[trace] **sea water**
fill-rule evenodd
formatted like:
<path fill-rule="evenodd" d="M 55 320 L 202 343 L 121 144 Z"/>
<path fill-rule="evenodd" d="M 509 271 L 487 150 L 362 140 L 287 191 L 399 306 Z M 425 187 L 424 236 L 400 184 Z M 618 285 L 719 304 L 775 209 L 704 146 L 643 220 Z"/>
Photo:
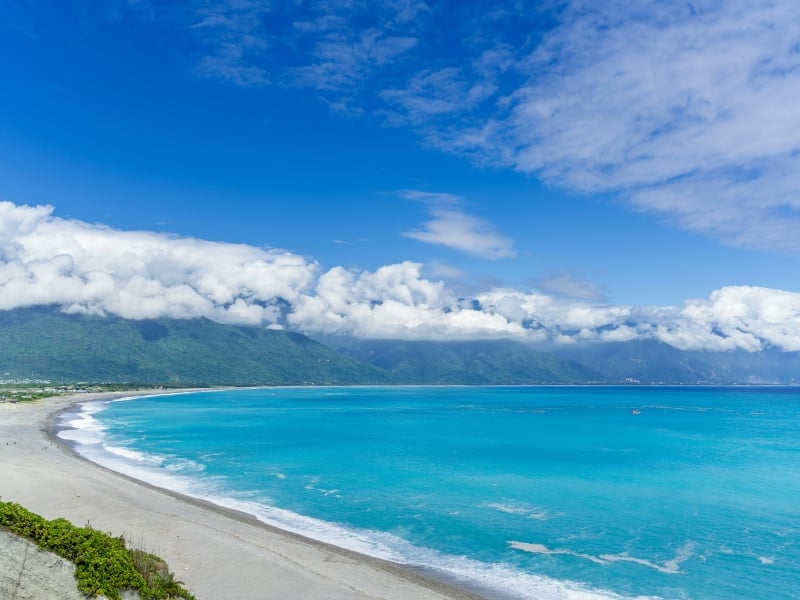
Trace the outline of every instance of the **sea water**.
<path fill-rule="evenodd" d="M 800 388 L 633 387 L 356 387 L 352 388 L 277 388 L 195 393 L 86 404 L 61 418 L 61 436 L 73 442 L 85 457 L 151 483 L 252 513 L 265 522 L 371 555 L 415 566 L 494 598 L 583 598 L 770 599 L 800 598 Z"/>

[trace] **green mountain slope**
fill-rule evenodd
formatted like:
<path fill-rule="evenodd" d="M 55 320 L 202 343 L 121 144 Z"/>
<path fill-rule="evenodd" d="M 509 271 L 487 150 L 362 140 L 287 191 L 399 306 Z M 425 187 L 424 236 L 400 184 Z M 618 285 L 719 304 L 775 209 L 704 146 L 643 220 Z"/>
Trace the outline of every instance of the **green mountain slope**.
<path fill-rule="evenodd" d="M 717 385 L 740 384 L 800 384 L 800 353 L 769 350 L 758 352 L 748 352 L 741 350 L 725 352 L 697 351 L 682 351 L 657 340 L 609 343 L 556 351 L 557 356 L 590 365 L 609 381 L 622 382 L 629 379 L 633 382 L 664 384 L 706 384 Z"/>
<path fill-rule="evenodd" d="M 182 385 L 435 384 L 495 385 L 616 383 L 717 384 L 800 383 L 800 353 L 769 350 L 762 352 L 685 352 L 656 341 L 612 343 L 542 352 L 518 342 L 506 340 L 456 342 L 365 340 L 338 337 L 322 338 L 323 344 L 297 333 L 223 325 L 204 319 L 163 319 L 136 321 L 118 318 L 63 314 L 52 307 L 0 311 L 0 379 L 47 379 L 55 381 L 119 382 Z"/>
<path fill-rule="evenodd" d="M 196 385 L 333 384 L 387 383 L 389 378 L 387 373 L 344 356 L 301 334 L 257 328 L 220 325 L 205 319 L 180 320 L 168 319 L 133 321 L 111 316 L 103 317 L 64 314 L 48 307 L 0 312 L 0 378 L 27 378 L 63 381 L 143 382 Z"/>
<path fill-rule="evenodd" d="M 390 372 L 396 382 L 423 384 L 512 385 L 539 384 L 600 383 L 606 380 L 597 372 L 574 361 L 536 351 L 521 343 L 508 340 L 445 342 L 383 340 L 355 340 L 329 338 L 324 341 L 339 351 L 361 361 Z"/>

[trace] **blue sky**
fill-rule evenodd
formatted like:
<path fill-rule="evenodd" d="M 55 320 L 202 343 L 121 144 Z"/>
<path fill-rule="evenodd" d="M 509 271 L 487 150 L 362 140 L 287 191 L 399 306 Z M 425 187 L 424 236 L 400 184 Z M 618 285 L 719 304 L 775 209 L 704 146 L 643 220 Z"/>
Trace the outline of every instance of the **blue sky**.
<path fill-rule="evenodd" d="M 197 316 L 367 337 L 475 337 L 506 335 L 539 341 L 535 320 L 553 341 L 654 337 L 684 347 L 763 347 L 800 348 L 800 303 L 796 295 L 800 255 L 800 10 L 794 2 L 426 2 L 199 0 L 180 2 L 145 0 L 6 0 L 0 7 L 0 200 L 9 202 L 3 233 L 6 250 L 5 308 L 53 301 L 72 311 L 115 312 L 128 316 Z M 244 243 L 266 264 L 285 254 L 314 271 L 281 296 L 252 292 L 259 285 L 225 282 L 224 272 L 242 266 L 224 250 Z M 76 229 L 127 246 L 139 232 L 158 253 L 137 267 L 99 261 L 88 241 L 71 254 Z M 17 286 L 15 277 L 69 254 L 73 267 L 48 272 L 71 278 L 64 297 Z M 153 284 L 151 312 L 139 314 L 121 300 L 135 276 Z M 190 241 L 219 243 L 217 265 L 171 254 Z M 206 268 L 228 293 L 215 295 L 190 275 Z M 387 317 L 360 310 L 393 299 L 403 308 Z M 107 296 L 89 285 L 97 272 L 111 277 Z M 66 237 L 43 248 L 38 226 Z M 325 287 L 344 273 L 352 296 Z M 197 303 L 173 299 L 178 285 L 197 293 Z M 169 277 L 152 265 L 173 261 Z M 35 215 L 37 226 L 23 227 L 23 214 Z"/>

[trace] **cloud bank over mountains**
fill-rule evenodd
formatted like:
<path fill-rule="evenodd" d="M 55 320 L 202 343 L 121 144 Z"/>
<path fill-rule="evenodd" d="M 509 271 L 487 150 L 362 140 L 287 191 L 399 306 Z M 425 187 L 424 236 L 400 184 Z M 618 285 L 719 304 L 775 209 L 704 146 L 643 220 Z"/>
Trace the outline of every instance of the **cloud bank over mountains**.
<path fill-rule="evenodd" d="M 56 305 L 71 313 L 112 314 L 131 319 L 204 317 L 223 323 L 289 328 L 310 333 L 343 334 L 366 338 L 385 338 L 455 340 L 489 338 L 512 338 L 527 342 L 565 344 L 642 339 L 657 339 L 684 350 L 760 350 L 771 347 L 787 351 L 800 351 L 800 293 L 759 287 L 733 286 L 716 290 L 706 299 L 687 300 L 682 307 L 616 306 L 512 289 L 491 289 L 463 299 L 444 283 L 422 277 L 423 264 L 410 262 L 386 265 L 373 271 L 356 271 L 337 266 L 325 270 L 315 261 L 289 252 L 140 231 L 125 231 L 55 216 L 50 206 L 22 206 L 0 201 L 0 310 L 39 305 Z"/>

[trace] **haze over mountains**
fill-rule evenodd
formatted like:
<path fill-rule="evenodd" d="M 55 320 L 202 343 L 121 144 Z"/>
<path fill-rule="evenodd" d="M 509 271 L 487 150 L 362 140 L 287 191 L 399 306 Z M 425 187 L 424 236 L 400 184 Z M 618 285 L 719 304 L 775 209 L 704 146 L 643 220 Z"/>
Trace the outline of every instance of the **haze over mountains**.
<path fill-rule="evenodd" d="M 682 351 L 658 341 L 635 341 L 541 350 L 513 340 L 439 341 L 366 340 L 347 337 L 325 337 L 317 341 L 299 333 L 219 324 L 206 319 L 168 319 L 129 320 L 114 316 L 67 315 L 52 306 L 0 311 L 0 379 L 45 379 L 64 382 L 83 381 L 203 385 L 461 384 L 474 385 L 574 384 L 800 384 L 800 353 L 772 350 L 745 352 Z"/>

